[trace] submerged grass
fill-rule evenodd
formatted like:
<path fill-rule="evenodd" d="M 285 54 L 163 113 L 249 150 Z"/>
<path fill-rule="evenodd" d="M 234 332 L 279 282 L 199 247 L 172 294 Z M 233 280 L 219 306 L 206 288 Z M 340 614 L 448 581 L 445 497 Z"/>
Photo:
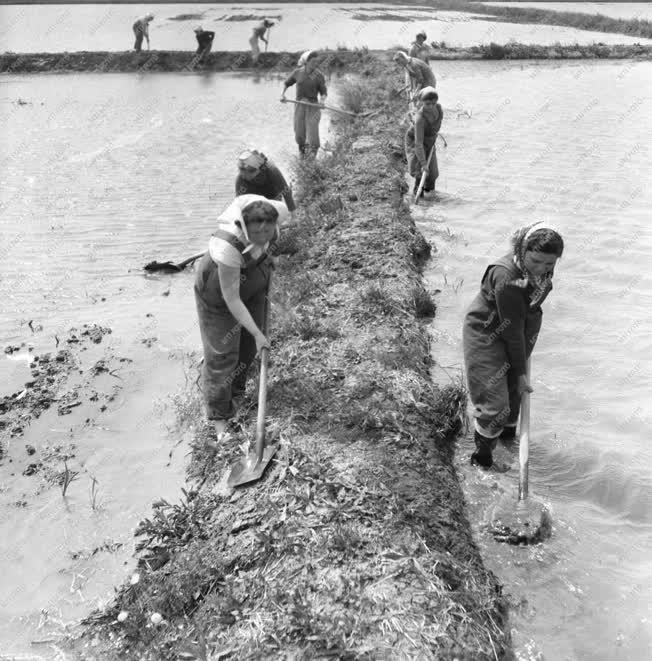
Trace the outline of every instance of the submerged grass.
<path fill-rule="evenodd" d="M 371 70 L 365 94 L 385 111 L 369 121 L 335 120 L 338 139 L 331 153 L 318 161 L 297 162 L 299 212 L 303 223 L 289 234 L 295 249 L 280 258 L 273 295 L 272 344 L 268 390 L 268 434 L 281 446 L 264 479 L 242 490 L 228 490 L 223 481 L 229 466 L 253 435 L 253 410 L 238 417 L 239 430 L 214 453 L 206 451 L 207 424 L 196 428 L 189 474 L 195 479 L 178 505 L 159 500 L 152 516 L 139 526 L 140 580 L 123 584 L 110 607 L 91 616 L 76 649 L 84 659 L 323 659 L 494 659 L 510 650 L 504 607 L 495 577 L 484 569 L 465 517 L 462 493 L 451 462 L 452 436 L 458 427 L 464 392 L 458 383 L 439 390 L 429 377 L 429 339 L 418 313 L 427 306 L 419 270 L 428 253 L 403 200 L 404 179 L 397 172 L 392 150 L 401 141 L 396 121 L 400 108 L 389 99 L 393 80 Z M 194 405 L 193 396 L 179 399 L 181 420 Z M 364 150 L 356 150 L 356 141 L 371 136 Z M 247 397 L 253 401 L 253 383 Z"/>

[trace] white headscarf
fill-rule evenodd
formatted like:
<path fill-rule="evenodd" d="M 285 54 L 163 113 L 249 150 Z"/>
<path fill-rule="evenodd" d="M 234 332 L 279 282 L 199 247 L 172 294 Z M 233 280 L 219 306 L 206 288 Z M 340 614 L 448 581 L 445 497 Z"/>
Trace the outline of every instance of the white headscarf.
<path fill-rule="evenodd" d="M 255 246 L 250 241 L 245 222 L 242 214 L 246 207 L 256 201 L 263 201 L 273 206 L 278 211 L 278 218 L 277 222 L 279 227 L 289 219 L 289 212 L 284 202 L 268 199 L 263 196 L 254 194 L 246 194 L 235 197 L 233 201 L 218 217 L 218 221 L 222 224 L 232 225 L 235 230 L 240 229 L 244 235 L 248 244 L 244 252 L 248 252 Z"/>
<path fill-rule="evenodd" d="M 545 297 L 552 287 L 552 279 L 554 270 L 538 276 L 531 273 L 525 268 L 525 262 L 524 258 L 528 241 L 534 233 L 540 230 L 550 230 L 562 236 L 557 228 L 548 222 L 543 221 L 539 221 L 531 225 L 518 231 L 514 248 L 514 254 L 513 258 L 514 262 L 525 275 L 527 280 L 535 288 L 530 299 L 530 306 L 533 307 L 541 300 Z"/>
<path fill-rule="evenodd" d="M 298 66 L 304 66 L 307 62 L 308 58 L 311 54 L 313 52 L 312 50 L 308 50 L 303 53 L 300 57 L 298 61 Z"/>

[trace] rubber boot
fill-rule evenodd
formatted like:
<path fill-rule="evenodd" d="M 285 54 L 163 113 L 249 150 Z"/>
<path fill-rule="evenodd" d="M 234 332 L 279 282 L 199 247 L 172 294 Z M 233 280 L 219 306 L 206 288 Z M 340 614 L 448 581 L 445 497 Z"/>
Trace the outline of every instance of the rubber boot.
<path fill-rule="evenodd" d="M 516 425 L 512 426 L 505 426 L 500 434 L 499 439 L 503 441 L 514 441 L 516 438 Z"/>
<path fill-rule="evenodd" d="M 494 439 L 482 436 L 479 432 L 475 431 L 474 435 L 474 439 L 476 447 L 476 451 L 471 456 L 471 463 L 479 465 L 485 468 L 490 468 L 493 464 L 492 450 L 495 444 L 497 439 Z"/>

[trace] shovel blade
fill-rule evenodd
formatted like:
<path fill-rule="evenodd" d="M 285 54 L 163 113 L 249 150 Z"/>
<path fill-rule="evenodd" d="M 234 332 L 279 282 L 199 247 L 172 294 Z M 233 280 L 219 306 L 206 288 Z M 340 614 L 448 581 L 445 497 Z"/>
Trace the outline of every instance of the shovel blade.
<path fill-rule="evenodd" d="M 257 452 L 250 452 L 249 454 L 233 464 L 231 470 L 227 483 L 231 487 L 239 486 L 254 482 L 261 478 L 271 460 L 278 450 L 278 443 L 264 448 L 262 459 L 258 461 Z"/>

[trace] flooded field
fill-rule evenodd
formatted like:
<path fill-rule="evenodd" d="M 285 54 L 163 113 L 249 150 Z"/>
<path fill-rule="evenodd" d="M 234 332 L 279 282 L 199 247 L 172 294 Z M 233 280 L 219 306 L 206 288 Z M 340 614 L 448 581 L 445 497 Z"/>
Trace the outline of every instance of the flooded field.
<path fill-rule="evenodd" d="M 490 506 L 503 498 L 517 498 L 518 460 L 508 473 L 483 472 L 467 464 L 472 448 L 471 434 L 460 444 L 457 459 L 469 502 L 470 514 L 488 566 L 498 574 L 512 603 L 512 620 L 519 659 L 563 659 L 597 661 L 649 659 L 652 651 L 652 566 L 649 551 L 652 540 L 652 452 L 649 442 L 652 316 L 652 277 L 645 266 L 652 247 L 652 234 L 648 220 L 652 194 L 644 179 L 652 169 L 652 157 L 647 138 L 652 126 L 652 64 L 626 62 L 590 64 L 452 64 L 436 67 L 443 106 L 458 109 L 446 115 L 442 129 L 450 146 L 439 151 L 441 201 L 417 208 L 420 228 L 439 248 L 426 278 L 431 288 L 440 290 L 432 351 L 436 363 L 435 378 L 443 384 L 460 376 L 462 368 L 461 325 L 488 262 L 509 252 L 509 235 L 514 228 L 542 218 L 556 223 L 564 235 L 567 247 L 556 270 L 555 288 L 544 306 L 543 330 L 533 356 L 530 482 L 532 496 L 551 504 L 555 529 L 552 540 L 536 547 L 518 548 L 496 543 L 484 531 Z M 610 131 L 603 131 L 605 117 L 612 117 Z M 512 457 L 504 448 L 498 455 L 510 462 Z"/>
<path fill-rule="evenodd" d="M 0 360 L 1 395 L 20 390 L 29 377 L 30 356 L 64 347 L 67 329 L 91 322 L 113 330 L 84 354 L 80 368 L 85 376 L 98 359 L 125 358 L 114 375 L 103 374 L 105 390 L 119 384 L 120 392 L 103 413 L 89 423 L 80 407 L 61 417 L 54 408 L 29 427 L 24 436 L 6 440 L 7 454 L 0 462 L 0 638 L 2 654 L 36 653 L 31 640 L 56 638 L 63 628 L 108 599 L 133 565 L 134 526 L 151 512 L 151 503 L 161 497 L 178 502 L 189 448 L 179 417 L 184 413 L 177 395 L 198 376 L 193 357 L 201 346 L 192 293 L 194 272 L 145 278 L 140 267 L 153 259 L 179 261 L 205 249 L 217 215 L 232 198 L 238 152 L 255 144 L 287 171 L 294 154 L 291 107 L 278 104 L 282 80 L 225 74 L 195 75 L 163 74 L 0 76 L 1 112 L 7 131 L 2 149 L 0 294 L 7 303 L 0 317 L 0 336 L 10 345 L 33 344 Z M 61 488 L 47 483 L 42 472 L 23 476 L 24 469 L 58 447 L 75 454 L 68 465 L 79 474 L 63 500 Z M 326 138 L 330 118 L 322 118 L 322 139 Z M 97 480 L 97 498 L 92 497 L 93 477 Z M 25 451 L 29 444 L 37 451 L 33 456 Z"/>
<path fill-rule="evenodd" d="M 458 47 L 514 40 L 525 44 L 586 44 L 597 42 L 610 44 L 652 43 L 648 40 L 621 35 L 586 31 L 555 26 L 492 22 L 472 14 L 400 5 L 348 4 L 310 4 L 309 10 L 299 4 L 262 4 L 253 6 L 196 4 L 142 5 L 20 5 L 0 6 L 0 52 L 124 51 L 132 49 L 134 39 L 131 26 L 136 19 L 151 11 L 156 16 L 150 27 L 151 47 L 155 50 L 196 50 L 193 28 L 199 25 L 216 32 L 213 50 L 248 50 L 252 28 L 266 16 L 277 22 L 270 32 L 270 50 L 281 51 L 339 47 L 381 49 L 409 46 L 418 30 L 426 30 L 428 39 Z"/>
<path fill-rule="evenodd" d="M 121 391 L 102 416 L 90 422 L 79 413 L 59 417 L 53 410 L 8 444 L 8 454 L 0 465 L 0 572 L 0 648 L 3 654 L 53 658 L 52 651 L 29 643 L 52 638 L 108 598 L 133 567 L 133 529 L 156 498 L 178 499 L 187 452 L 178 393 L 197 376 L 192 360 L 200 346 L 191 291 L 193 273 L 145 278 L 139 268 L 150 259 L 182 259 L 204 249 L 216 215 L 231 197 L 237 152 L 253 143 L 268 153 L 286 172 L 294 154 L 290 109 L 278 103 L 282 80 L 223 74 L 86 75 L 0 76 L 1 112 L 7 128 L 3 144 L 1 186 L 3 254 L 0 293 L 9 304 L 0 317 L 0 331 L 8 344 L 33 343 L 35 352 L 52 351 L 69 327 L 94 322 L 114 331 L 88 352 L 80 367 L 84 373 L 108 354 L 128 359 L 118 373 Z M 469 502 L 469 513 L 489 567 L 497 573 L 511 599 L 515 642 L 520 659 L 648 659 L 651 643 L 652 454 L 647 431 L 652 364 L 651 278 L 645 266 L 652 244 L 648 219 L 652 197 L 643 177 L 652 167 L 648 141 L 652 111 L 652 64 L 635 62 L 546 64 L 443 62 L 434 65 L 446 117 L 442 129 L 450 146 L 440 150 L 440 201 L 417 209 L 419 227 L 439 248 L 426 277 L 431 288 L 441 290 L 433 351 L 438 382 L 459 377 L 461 365 L 461 321 L 488 260 L 507 252 L 510 230 L 541 217 L 556 221 L 568 242 L 544 316 L 544 328 L 534 356 L 533 436 L 530 472 L 532 493 L 552 504 L 554 538 L 540 547 L 521 549 L 496 545 L 483 532 L 488 505 L 516 488 L 516 471 L 483 474 L 467 465 L 471 439 L 460 443 L 458 462 Z M 46 448 L 75 446 L 71 467 L 80 472 L 65 498 L 39 475 L 22 475 L 32 460 L 27 444 L 41 456 Z M 21 386 L 30 353 L 27 346 L 0 361 L 4 394 Z"/>
<path fill-rule="evenodd" d="M 652 5 L 648 3 L 631 3 L 625 2 L 621 3 L 581 2 L 482 2 L 488 6 L 497 6 L 531 8 L 564 12 L 573 12 L 591 14 L 599 14 L 613 18 L 626 19 L 652 20 Z"/>

